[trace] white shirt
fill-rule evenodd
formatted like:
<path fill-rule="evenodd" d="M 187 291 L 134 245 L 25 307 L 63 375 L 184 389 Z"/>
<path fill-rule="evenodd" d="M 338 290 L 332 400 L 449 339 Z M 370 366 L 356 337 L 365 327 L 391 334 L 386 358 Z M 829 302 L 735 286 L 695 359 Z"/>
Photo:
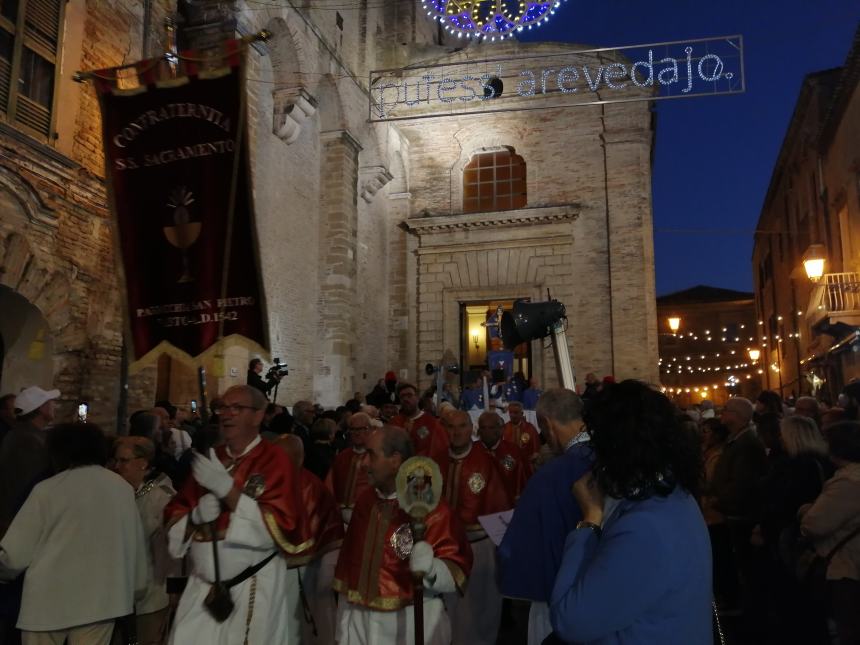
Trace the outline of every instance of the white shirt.
<path fill-rule="evenodd" d="M 55 631 L 132 614 L 136 591 L 141 597 L 147 586 L 147 561 L 143 530 L 132 488 L 118 475 L 100 466 L 93 465 L 66 470 L 36 485 L 0 543 L 0 579 L 13 579 L 18 572 L 26 570 L 21 609 L 16 626 L 25 631 Z"/>

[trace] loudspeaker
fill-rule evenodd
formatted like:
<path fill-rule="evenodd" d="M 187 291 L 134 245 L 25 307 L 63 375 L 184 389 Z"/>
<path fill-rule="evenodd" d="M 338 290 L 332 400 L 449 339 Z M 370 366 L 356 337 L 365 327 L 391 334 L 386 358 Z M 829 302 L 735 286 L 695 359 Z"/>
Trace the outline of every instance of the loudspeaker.
<path fill-rule="evenodd" d="M 565 305 L 555 299 L 547 301 L 534 303 L 521 300 L 515 301 L 511 312 L 504 312 L 501 319 L 500 335 L 505 349 L 513 349 L 520 344 L 533 339 L 546 337 L 551 333 L 553 324 L 566 317 Z"/>

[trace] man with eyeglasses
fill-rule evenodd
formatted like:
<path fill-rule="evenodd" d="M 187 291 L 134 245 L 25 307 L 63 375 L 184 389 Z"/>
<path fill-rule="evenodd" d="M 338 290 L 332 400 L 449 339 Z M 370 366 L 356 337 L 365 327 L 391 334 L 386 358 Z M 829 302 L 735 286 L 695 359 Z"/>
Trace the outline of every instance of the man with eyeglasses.
<path fill-rule="evenodd" d="M 193 476 L 165 509 L 169 551 L 177 558 L 190 553 L 192 570 L 177 609 L 174 625 L 168 642 L 172 645 L 203 643 L 251 643 L 282 644 L 296 642 L 300 635 L 290 633 L 287 609 L 283 601 L 290 585 L 285 559 L 311 549 L 313 544 L 301 497 L 298 474 L 291 460 L 284 451 L 260 437 L 259 432 L 267 401 L 260 391 L 246 385 L 231 387 L 224 393 L 218 411 L 220 434 L 225 443 L 205 456 L 195 453 L 192 469 Z M 215 596 L 216 567 L 234 605 L 225 620 L 216 619 L 207 601 Z"/>
<path fill-rule="evenodd" d="M 366 450 L 367 437 L 373 427 L 371 418 L 363 411 L 352 415 L 347 422 L 351 446 L 338 453 L 326 478 L 326 485 L 333 493 L 341 510 L 342 517 L 345 525 L 349 524 L 355 501 L 369 486 L 365 468 L 361 466 Z"/>

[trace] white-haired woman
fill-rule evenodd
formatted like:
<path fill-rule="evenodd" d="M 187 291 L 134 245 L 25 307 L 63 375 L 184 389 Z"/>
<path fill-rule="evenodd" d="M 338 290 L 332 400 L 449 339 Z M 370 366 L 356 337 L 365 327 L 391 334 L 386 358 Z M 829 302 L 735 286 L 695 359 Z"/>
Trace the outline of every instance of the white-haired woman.
<path fill-rule="evenodd" d="M 795 642 L 813 645 L 826 642 L 825 622 L 823 613 L 807 595 L 807 590 L 797 584 L 792 568 L 786 565 L 791 559 L 790 551 L 797 538 L 796 515 L 800 507 L 815 500 L 821 492 L 824 482 L 832 476 L 834 468 L 828 456 L 828 446 L 815 422 L 811 418 L 796 415 L 782 418 L 779 437 L 784 453 L 771 462 L 771 468 L 761 483 L 761 529 L 769 571 L 765 577 L 769 585 L 770 613 L 775 618 L 769 626 L 779 642 L 791 643 Z"/>
<path fill-rule="evenodd" d="M 166 505 L 176 493 L 168 476 L 153 469 L 152 464 L 155 455 L 155 446 L 149 438 L 135 436 L 118 438 L 114 447 L 114 467 L 117 473 L 135 489 L 135 499 L 141 518 L 147 545 L 147 558 L 150 571 L 149 585 L 145 596 L 135 604 L 138 643 L 142 645 L 160 645 L 166 635 L 169 599 L 166 590 L 166 578 L 174 562 L 168 555 L 166 537 L 163 526 L 163 512 Z"/>
<path fill-rule="evenodd" d="M 785 454 L 775 462 L 762 483 L 762 528 L 766 543 L 774 544 L 782 530 L 794 523 L 797 511 L 804 504 L 812 502 L 820 494 L 823 484 L 833 474 L 833 467 L 828 457 L 828 445 L 813 419 L 795 415 L 783 418 L 780 423 L 780 438 Z"/>

